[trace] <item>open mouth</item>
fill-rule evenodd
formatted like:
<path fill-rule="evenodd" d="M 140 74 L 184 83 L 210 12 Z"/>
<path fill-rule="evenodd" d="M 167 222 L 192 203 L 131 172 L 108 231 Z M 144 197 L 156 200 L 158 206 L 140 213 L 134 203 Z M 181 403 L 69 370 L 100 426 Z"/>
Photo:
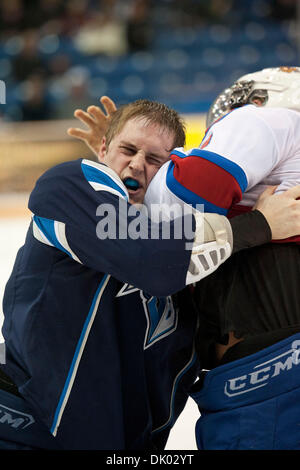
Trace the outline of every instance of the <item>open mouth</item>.
<path fill-rule="evenodd" d="M 132 178 L 126 178 L 123 182 L 127 189 L 131 191 L 137 191 L 140 187 L 140 183 L 136 180 Z"/>

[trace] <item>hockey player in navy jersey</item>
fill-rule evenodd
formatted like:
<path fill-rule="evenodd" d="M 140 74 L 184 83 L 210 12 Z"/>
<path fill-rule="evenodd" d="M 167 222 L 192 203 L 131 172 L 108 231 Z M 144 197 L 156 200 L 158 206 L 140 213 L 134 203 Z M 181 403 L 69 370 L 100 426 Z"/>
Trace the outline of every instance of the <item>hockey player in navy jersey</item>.
<path fill-rule="evenodd" d="M 80 159 L 54 167 L 41 176 L 30 196 L 29 207 L 33 215 L 24 246 L 19 250 L 12 273 L 6 287 L 3 304 L 4 316 L 3 334 L 6 344 L 6 363 L 1 365 L 0 408 L 4 416 L 0 423 L 0 448 L 85 449 L 152 449 L 164 447 L 169 430 L 185 403 L 189 386 L 194 380 L 197 367 L 193 342 L 197 321 L 192 309 L 179 317 L 178 306 L 170 297 L 161 297 L 180 290 L 185 284 L 192 252 L 185 249 L 185 239 L 131 239 L 125 231 L 125 237 L 98 238 L 97 227 L 102 218 L 96 214 L 99 208 L 115 208 L 117 215 L 121 201 L 127 209 L 130 201 L 141 203 L 150 180 L 161 164 L 167 161 L 172 146 L 184 143 L 184 129 L 178 115 L 163 105 L 142 101 L 128 106 L 116 113 L 101 150 L 105 164 Z M 128 221 L 117 218 L 118 229 Z"/>
<path fill-rule="evenodd" d="M 29 207 L 33 215 L 24 246 L 19 250 L 11 276 L 6 287 L 3 305 L 4 317 L 3 335 L 6 343 L 6 362 L 1 367 L 0 392 L 1 398 L 0 447 L 20 449 L 162 449 L 166 442 L 169 431 L 186 402 L 188 390 L 196 377 L 197 367 L 193 342 L 197 319 L 190 302 L 183 316 L 175 299 L 168 296 L 186 285 L 188 276 L 196 279 L 192 250 L 186 248 L 185 237 L 164 239 L 160 236 L 153 238 L 131 238 L 128 227 L 135 217 L 115 217 L 116 232 L 122 236 L 100 237 L 99 232 L 100 210 L 114 208 L 116 216 L 120 207 L 130 208 L 129 202 L 141 203 L 150 180 L 158 169 L 168 158 L 171 147 L 184 144 L 184 128 L 178 114 L 161 104 L 143 100 L 124 107 L 115 113 L 100 149 L 103 164 L 81 159 L 62 164 L 49 170 L 38 180 L 29 200 Z M 223 232 L 231 241 L 231 227 L 224 218 Z M 183 219 L 190 219 L 195 227 L 195 217 L 186 215 Z M 263 221 L 263 227 L 270 236 L 267 224 Z M 140 225 L 148 218 L 140 215 Z M 231 251 L 231 242 L 227 242 L 229 255 Z"/>
<path fill-rule="evenodd" d="M 121 203 L 129 209 L 130 202 L 141 203 L 148 185 L 169 154 L 171 147 L 184 145 L 183 132 L 177 141 L 182 124 L 178 116 L 163 105 L 143 100 L 125 107 L 113 114 L 108 132 L 100 147 L 100 157 L 104 164 L 81 159 L 59 165 L 49 170 L 38 180 L 29 200 L 29 207 L 33 215 L 24 246 L 19 250 L 11 276 L 6 287 L 3 305 L 5 318 L 3 332 L 6 344 L 6 362 L 1 366 L 0 387 L 0 448 L 5 449 L 129 449 L 158 450 L 165 446 L 169 431 L 186 402 L 189 390 L 198 372 L 194 343 L 197 321 L 189 296 L 169 297 L 190 282 L 197 281 L 207 274 L 200 266 L 199 253 L 217 253 L 218 265 L 232 252 L 232 236 L 245 246 L 256 245 L 282 234 L 282 225 L 286 223 L 285 236 L 300 233 L 298 218 L 292 228 L 290 206 L 296 196 L 272 196 L 261 201 L 260 211 L 253 211 L 251 219 L 257 231 L 254 236 L 245 231 L 243 215 L 238 218 L 242 228 L 219 215 L 205 219 L 192 215 L 182 216 L 181 221 L 192 220 L 194 230 L 190 249 L 186 247 L 187 237 L 165 239 L 161 236 L 163 224 L 159 224 L 159 238 L 99 237 L 97 230 L 100 217 L 97 209 L 114 207 L 117 215 Z M 116 216 L 117 234 L 125 221 Z"/>
<path fill-rule="evenodd" d="M 200 409 L 201 417 L 197 425 L 197 438 L 199 449 L 299 449 L 299 415 L 298 411 L 299 389 L 298 355 L 300 326 L 298 289 L 299 269 L 299 237 L 289 238 L 282 236 L 280 242 L 237 253 L 213 274 L 196 285 L 195 297 L 201 319 L 197 347 L 203 368 L 212 370 L 201 375 L 192 395 Z M 299 68 L 280 67 L 261 71 L 242 78 L 218 97 L 208 115 L 208 129 L 200 147 L 185 154 L 180 148 L 172 153 L 171 161 L 163 166 L 152 181 L 146 196 L 146 202 L 204 204 L 206 210 L 231 217 L 240 213 L 249 214 L 259 195 L 266 185 L 276 185 L 277 194 L 300 183 L 300 156 L 299 137 L 300 133 L 299 92 L 300 77 Z M 296 193 L 297 188 L 289 190 L 286 194 Z M 77 136 L 85 139 L 86 135 Z"/>

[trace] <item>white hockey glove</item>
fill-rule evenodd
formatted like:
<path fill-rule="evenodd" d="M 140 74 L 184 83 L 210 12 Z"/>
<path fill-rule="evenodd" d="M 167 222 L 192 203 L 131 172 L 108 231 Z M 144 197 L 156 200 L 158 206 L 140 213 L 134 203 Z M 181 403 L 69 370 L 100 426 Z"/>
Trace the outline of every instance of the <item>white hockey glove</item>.
<path fill-rule="evenodd" d="M 231 255 L 233 246 L 233 240 L 232 229 L 230 223 L 226 217 L 218 214 L 210 213 L 203 213 L 195 212 L 196 225 L 195 236 L 192 248 L 190 263 L 186 279 L 186 285 L 196 282 L 204 278 L 213 272 Z"/>

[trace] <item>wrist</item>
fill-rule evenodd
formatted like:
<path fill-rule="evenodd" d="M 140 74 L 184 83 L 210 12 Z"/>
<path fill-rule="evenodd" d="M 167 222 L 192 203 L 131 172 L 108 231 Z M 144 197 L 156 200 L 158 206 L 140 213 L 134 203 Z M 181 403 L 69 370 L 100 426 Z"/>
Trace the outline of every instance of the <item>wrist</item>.
<path fill-rule="evenodd" d="M 258 210 L 254 210 L 232 218 L 230 221 L 233 233 L 233 253 L 240 251 L 240 250 L 257 246 L 268 243 L 272 240 L 272 234 L 271 229 L 263 213 Z"/>

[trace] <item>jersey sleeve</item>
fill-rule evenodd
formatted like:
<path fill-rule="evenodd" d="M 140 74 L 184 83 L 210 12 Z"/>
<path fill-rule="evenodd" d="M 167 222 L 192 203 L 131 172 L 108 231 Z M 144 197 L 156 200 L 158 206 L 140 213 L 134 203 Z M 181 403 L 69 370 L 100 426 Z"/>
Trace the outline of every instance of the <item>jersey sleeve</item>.
<path fill-rule="evenodd" d="M 180 200 L 195 207 L 202 207 L 204 211 L 227 215 L 228 209 L 233 205 L 241 201 L 244 192 L 252 188 L 267 175 L 271 172 L 280 160 L 279 140 L 284 141 L 285 137 L 283 134 L 276 137 L 274 132 L 277 128 L 274 122 L 269 122 L 258 113 L 253 106 L 246 106 L 230 113 L 209 128 L 199 148 L 193 149 L 186 153 L 181 149 L 175 149 L 172 153 L 171 158 L 172 162 L 167 164 L 167 169 L 160 171 L 162 181 L 158 181 L 159 175 L 154 178 L 154 184 L 147 196 L 147 201 L 158 198 L 158 194 L 161 193 L 160 201 L 173 198 L 174 202 Z M 166 189 L 162 189 L 165 184 Z"/>
<path fill-rule="evenodd" d="M 170 222 L 170 237 L 166 238 L 163 224 L 159 223 L 155 228 L 156 237 L 151 236 L 153 225 L 145 213 L 130 215 L 130 211 L 133 207 L 128 202 L 128 196 L 126 188 L 116 174 L 107 166 L 86 160 L 77 160 L 59 165 L 49 170 L 39 178 L 29 200 L 29 208 L 33 214 L 33 234 L 37 240 L 64 252 L 75 261 L 100 272 L 110 274 L 118 280 L 129 283 L 153 295 L 164 296 L 180 290 L 186 285 L 186 277 L 189 265 L 191 252 L 187 249 L 186 242 L 191 240 L 184 237 L 176 238 L 175 221 Z M 191 228 L 190 236 L 194 233 L 195 223 L 192 214 L 188 214 L 180 219 L 183 225 L 187 223 Z M 145 229 L 140 235 L 135 229 L 138 222 Z"/>
<path fill-rule="evenodd" d="M 230 169 L 225 167 L 226 162 L 229 161 L 238 166 L 244 173 L 246 180 L 246 191 L 254 186 L 270 173 L 275 166 L 279 163 L 281 156 L 279 145 L 279 141 L 285 139 L 284 135 L 278 135 L 279 132 L 286 133 L 285 129 L 279 119 L 279 113 L 275 114 L 273 110 L 260 109 L 252 105 L 248 105 L 241 108 L 235 109 L 213 124 L 208 130 L 200 146 L 203 158 L 207 158 L 206 152 L 210 152 L 214 154 L 214 161 L 219 167 L 224 169 L 230 173 Z M 221 182 L 219 178 L 216 183 Z M 277 116 L 277 120 L 273 118 Z"/>

